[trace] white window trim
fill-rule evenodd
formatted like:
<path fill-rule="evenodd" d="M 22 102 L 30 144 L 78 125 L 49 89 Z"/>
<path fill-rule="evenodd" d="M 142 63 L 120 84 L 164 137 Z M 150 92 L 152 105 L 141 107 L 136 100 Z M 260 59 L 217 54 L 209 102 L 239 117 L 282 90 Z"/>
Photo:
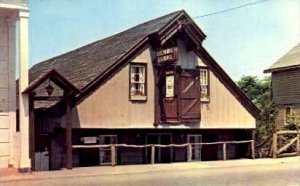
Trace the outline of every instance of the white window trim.
<path fill-rule="evenodd" d="M 284 114 L 283 112 L 284 116 L 284 125 L 289 125 L 287 124 L 287 120 L 286 109 L 289 108 L 290 108 L 290 115 L 292 115 L 293 111 L 293 107 L 291 105 L 287 105 L 285 106 L 284 107 L 284 112 L 283 110 Z"/>
<path fill-rule="evenodd" d="M 200 91 L 200 101 L 202 102 L 206 102 L 206 103 L 210 101 L 210 78 L 209 80 L 210 76 L 209 73 L 210 73 L 208 68 L 206 67 L 199 67 L 200 85 L 201 90 Z M 202 79 L 201 75 L 202 75 L 201 71 L 204 72 L 202 71 L 206 71 L 206 80 L 205 82 L 201 81 Z M 204 98 L 202 92 L 202 87 L 206 87 L 207 88 L 207 92 Z"/>
<path fill-rule="evenodd" d="M 131 101 L 146 101 L 147 99 L 147 64 L 141 63 L 131 63 L 130 65 L 129 82 L 129 96 Z M 133 72 L 132 71 L 133 67 L 140 67 L 144 68 L 144 76 L 143 81 L 139 82 L 136 82 L 132 80 L 132 76 Z M 132 84 L 134 83 L 140 83 L 144 85 L 144 95 L 132 95 Z"/>

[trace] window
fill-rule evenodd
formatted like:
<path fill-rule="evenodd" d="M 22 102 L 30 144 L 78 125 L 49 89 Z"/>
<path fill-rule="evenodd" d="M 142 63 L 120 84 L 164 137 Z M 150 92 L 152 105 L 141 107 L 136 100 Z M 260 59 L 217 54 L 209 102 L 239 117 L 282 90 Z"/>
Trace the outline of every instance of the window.
<path fill-rule="evenodd" d="M 200 98 L 202 102 L 208 102 L 209 100 L 209 72 L 207 68 L 205 68 L 201 67 L 200 70 L 200 90 L 201 90 L 200 94 L 201 98 Z"/>
<path fill-rule="evenodd" d="M 146 65 L 142 64 L 131 64 L 130 71 L 130 99 L 134 101 L 145 101 L 146 99 Z"/>
<path fill-rule="evenodd" d="M 284 124 L 287 125 L 291 122 L 292 122 L 293 118 L 293 110 L 291 106 L 286 106 L 284 109 Z"/>

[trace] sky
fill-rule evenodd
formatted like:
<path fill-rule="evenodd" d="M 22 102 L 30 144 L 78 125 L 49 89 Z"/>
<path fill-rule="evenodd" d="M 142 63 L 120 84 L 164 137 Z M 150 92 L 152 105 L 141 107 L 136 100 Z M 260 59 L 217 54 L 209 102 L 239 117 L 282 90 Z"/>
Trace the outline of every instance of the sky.
<path fill-rule="evenodd" d="M 292 48 L 300 42 L 300 0 L 51 0 L 30 0 L 29 37 L 29 51 L 30 67 L 37 63 L 77 48 L 120 32 L 144 22 L 172 12 L 184 9 L 188 13 L 207 36 L 203 43 L 204 46 L 212 56 L 232 78 L 235 82 L 244 75 L 252 75 L 260 78 L 264 77 L 263 70 L 267 68 Z"/>

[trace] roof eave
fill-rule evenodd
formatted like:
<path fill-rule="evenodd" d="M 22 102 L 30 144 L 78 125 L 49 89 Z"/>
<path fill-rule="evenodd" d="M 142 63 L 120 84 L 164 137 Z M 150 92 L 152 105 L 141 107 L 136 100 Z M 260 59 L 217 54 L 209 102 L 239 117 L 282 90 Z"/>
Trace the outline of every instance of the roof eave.
<path fill-rule="evenodd" d="M 300 65 L 292 65 L 294 66 L 281 67 L 277 68 L 273 68 L 267 69 L 262 72 L 266 73 L 271 73 L 275 72 L 284 71 L 292 70 L 300 68 Z"/>

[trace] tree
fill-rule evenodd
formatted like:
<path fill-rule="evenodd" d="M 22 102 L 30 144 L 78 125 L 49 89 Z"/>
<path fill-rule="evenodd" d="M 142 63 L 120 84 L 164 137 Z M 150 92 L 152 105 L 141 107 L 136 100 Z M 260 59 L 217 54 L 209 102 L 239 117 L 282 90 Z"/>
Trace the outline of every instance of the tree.
<path fill-rule="evenodd" d="M 243 76 L 237 83 L 238 85 L 252 101 L 261 111 L 260 115 L 257 121 L 257 140 L 259 144 L 266 140 L 270 134 L 271 135 L 276 129 L 275 121 L 277 114 L 277 110 L 275 106 L 275 104 L 272 97 L 271 84 L 271 79 L 270 77 L 266 77 L 262 79 L 259 79 L 255 76 Z"/>

